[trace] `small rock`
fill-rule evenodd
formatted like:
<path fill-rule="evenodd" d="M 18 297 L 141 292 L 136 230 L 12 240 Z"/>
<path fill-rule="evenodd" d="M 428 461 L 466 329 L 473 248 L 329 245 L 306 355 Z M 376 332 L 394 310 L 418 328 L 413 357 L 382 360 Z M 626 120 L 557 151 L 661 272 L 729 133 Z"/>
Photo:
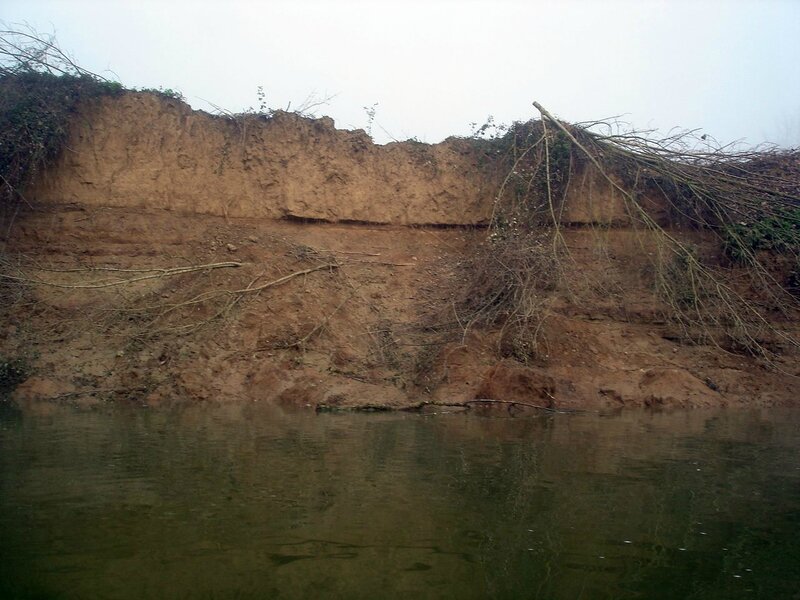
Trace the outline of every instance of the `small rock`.
<path fill-rule="evenodd" d="M 238 248 L 234 245 L 230 243 L 229 242 L 226 246 L 227 250 L 230 252 L 235 252 L 237 249 Z"/>

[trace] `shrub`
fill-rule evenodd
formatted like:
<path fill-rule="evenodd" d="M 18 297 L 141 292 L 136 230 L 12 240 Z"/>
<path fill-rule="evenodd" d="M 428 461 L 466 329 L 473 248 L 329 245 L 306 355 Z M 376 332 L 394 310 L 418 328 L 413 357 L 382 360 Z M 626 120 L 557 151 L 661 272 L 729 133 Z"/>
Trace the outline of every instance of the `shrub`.
<path fill-rule="evenodd" d="M 2 186 L 2 197 L 5 202 L 13 200 L 21 189 L 44 167 L 57 158 L 67 139 L 70 122 L 80 102 L 100 96 L 121 93 L 123 88 L 119 83 L 102 81 L 87 75 L 56 75 L 38 72 L 0 74 L 0 174 Z"/>
<path fill-rule="evenodd" d="M 18 358 L 10 359 L 0 356 L 0 399 L 6 398 L 13 390 L 18 385 L 27 379 L 30 373 L 30 368 L 27 361 Z"/>
<path fill-rule="evenodd" d="M 166 98 L 181 101 L 185 101 L 185 98 L 181 91 L 168 88 L 159 87 L 157 88 L 146 88 L 134 88 L 134 91 L 149 93 Z"/>
<path fill-rule="evenodd" d="M 548 314 L 548 296 L 555 289 L 558 275 L 557 260 L 552 243 L 553 232 L 545 229 L 534 231 L 522 229 L 513 222 L 505 227 L 495 227 L 488 238 L 464 264 L 464 285 L 455 298 L 453 306 L 460 325 L 467 330 L 471 325 L 500 327 L 499 354 L 526 363 L 539 357 L 544 323 Z"/>
<path fill-rule="evenodd" d="M 727 226 L 723 233 L 723 246 L 725 254 L 733 261 L 739 263 L 748 263 L 753 262 L 755 253 L 764 250 L 782 254 L 792 253 L 796 255 L 800 250 L 800 207 L 791 210 L 787 210 L 778 215 L 771 216 L 750 222 L 743 221 Z"/>

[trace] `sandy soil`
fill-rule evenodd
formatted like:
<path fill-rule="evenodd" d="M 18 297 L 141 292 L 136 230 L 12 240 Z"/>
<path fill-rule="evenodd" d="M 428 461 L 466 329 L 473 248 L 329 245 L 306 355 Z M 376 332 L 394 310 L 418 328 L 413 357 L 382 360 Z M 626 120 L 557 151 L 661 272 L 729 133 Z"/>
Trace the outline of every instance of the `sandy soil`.
<path fill-rule="evenodd" d="M 679 407 L 793 405 L 799 401 L 794 384 L 800 368 L 789 348 L 777 364 L 727 352 L 716 347 L 682 343 L 673 325 L 666 321 L 646 284 L 640 232 L 575 228 L 565 232 L 576 270 L 553 295 L 546 320 L 542 349 L 532 365 L 502 357 L 496 331 L 452 326 L 443 334 L 426 327 L 446 320 L 451 293 L 461 274 L 459 263 L 486 232 L 482 229 L 307 223 L 268 219 L 237 219 L 142 209 L 50 206 L 19 219 L 7 248 L 27 277 L 72 286 L 135 276 L 139 273 L 80 269 L 156 269 L 235 262 L 242 266 L 200 270 L 99 289 L 71 289 L 37 285 L 7 290 L 0 353 L 30 357 L 35 373 L 14 392 L 18 402 L 51 399 L 86 404 L 118 399 L 150 405 L 187 401 L 268 402 L 309 409 L 402 408 L 424 404 L 469 404 L 477 398 L 510 401 L 556 409 L 611 409 L 624 406 Z M 311 271 L 257 292 L 228 293 L 257 287 L 300 271 Z"/>
<path fill-rule="evenodd" d="M 307 119 L 290 114 L 234 120 L 194 111 L 180 102 L 139 92 L 86 105 L 76 119 L 63 157 L 25 192 L 35 209 L 4 216 L 4 273 L 23 280 L 2 283 L 0 355 L 25 358 L 34 372 L 14 393 L 19 402 L 52 399 L 80 403 L 122 400 L 152 405 L 185 401 L 265 401 L 309 409 L 386 408 L 455 405 L 482 406 L 474 399 L 503 401 L 502 410 L 536 406 L 552 409 L 610 409 L 625 406 L 797 405 L 798 351 L 779 339 L 765 340 L 779 356 L 770 361 L 732 353 L 713 345 L 690 343 L 653 294 L 652 257 L 658 250 L 650 233 L 634 230 L 621 197 L 604 179 L 587 171 L 571 180 L 561 212 L 567 250 L 556 289 L 546 298 L 541 342 L 532 361 L 518 362 L 502 346 L 498 329 L 481 329 L 464 322 L 452 301 L 465 280 L 464 261 L 483 239 L 503 172 L 482 145 L 454 139 L 432 146 L 411 142 L 375 146 L 364 132 L 337 130 L 330 119 Z M 674 231 L 694 244 L 713 264 L 719 245 L 694 232 Z M 641 204 L 663 227 L 675 227 L 668 209 L 644 197 Z M 798 335 L 797 315 L 773 314 L 777 328 Z M 140 277 L 122 286 L 113 282 Z"/>

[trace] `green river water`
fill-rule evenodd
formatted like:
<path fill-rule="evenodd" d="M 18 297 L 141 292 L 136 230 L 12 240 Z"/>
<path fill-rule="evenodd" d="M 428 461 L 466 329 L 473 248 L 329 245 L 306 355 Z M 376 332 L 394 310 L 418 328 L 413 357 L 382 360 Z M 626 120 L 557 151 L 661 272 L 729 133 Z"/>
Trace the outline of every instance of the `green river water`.
<path fill-rule="evenodd" d="M 677 598 L 800 598 L 800 411 L 753 411 L 544 415 L 512 418 L 507 416 L 378 414 L 285 414 L 258 404 L 155 410 L 122 407 L 88 410 L 51 406 L 23 411 L 0 405 L 0 598 Z"/>

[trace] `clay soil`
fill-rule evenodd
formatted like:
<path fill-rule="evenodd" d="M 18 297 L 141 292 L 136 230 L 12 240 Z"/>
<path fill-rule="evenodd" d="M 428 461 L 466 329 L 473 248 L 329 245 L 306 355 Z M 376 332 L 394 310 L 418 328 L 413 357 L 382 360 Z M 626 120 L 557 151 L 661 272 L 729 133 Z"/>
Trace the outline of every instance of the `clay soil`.
<path fill-rule="evenodd" d="M 17 402 L 59 401 L 83 404 L 122 401 L 153 405 L 177 402 L 271 402 L 303 409 L 335 410 L 356 408 L 441 410 L 443 406 L 499 407 L 503 410 L 605 410 L 628 406 L 666 407 L 784 405 L 800 404 L 795 388 L 800 371 L 796 346 L 773 333 L 760 340 L 770 359 L 734 352 L 681 328 L 655 294 L 653 265 L 660 249 L 652 232 L 637 230 L 617 189 L 588 169 L 574 175 L 560 210 L 565 245 L 541 309 L 542 323 L 535 350 L 521 357 L 502 343 L 502 323 L 485 328 L 469 322 L 460 306 L 472 272 L 466 267 L 481 242 L 507 169 L 490 145 L 455 139 L 431 146 L 413 141 L 376 146 L 364 132 L 338 130 L 331 119 L 310 119 L 286 113 L 228 118 L 203 114 L 176 100 L 141 92 L 87 103 L 75 117 L 63 155 L 24 191 L 33 208 L 2 215 L 4 279 L 0 287 L 0 356 L 22 359 L 31 374 L 13 393 Z M 798 340 L 798 316 L 770 309 L 745 272 L 727 271 L 728 282 L 766 308 L 775 328 Z M 706 264 L 720 264 L 720 243 L 695 229 L 672 232 L 702 253 Z M 667 206 L 653 201 L 645 207 L 664 228 L 676 227 Z"/>
<path fill-rule="evenodd" d="M 521 403 L 501 407 L 513 411 L 531 408 L 607 410 L 627 406 L 676 407 L 797 405 L 798 358 L 791 348 L 779 348 L 781 357 L 770 362 L 708 345 L 688 343 L 652 297 L 640 234 L 623 229 L 598 231 L 578 226 L 565 232 L 574 271 L 566 275 L 548 303 L 541 345 L 534 360 L 524 363 L 502 353 L 496 330 L 464 327 L 450 306 L 463 273 L 462 262 L 487 233 L 483 228 L 350 224 L 265 218 L 235 218 L 147 209 L 52 205 L 19 217 L 5 249 L 24 273 L 43 281 L 71 286 L 135 276 L 132 271 L 91 271 L 97 267 L 136 270 L 235 262 L 241 266 L 199 270 L 176 276 L 153 277 L 134 284 L 88 289 L 30 285 L 4 287 L 2 355 L 27 357 L 34 371 L 13 393 L 19 403 L 53 400 L 88 405 L 110 401 L 133 402 L 151 406 L 190 401 L 267 402 L 304 409 L 332 410 L 358 408 L 436 410 L 437 405 L 481 406 L 477 398 Z M 309 272 L 256 292 L 229 293 L 254 288 L 304 270 Z"/>

